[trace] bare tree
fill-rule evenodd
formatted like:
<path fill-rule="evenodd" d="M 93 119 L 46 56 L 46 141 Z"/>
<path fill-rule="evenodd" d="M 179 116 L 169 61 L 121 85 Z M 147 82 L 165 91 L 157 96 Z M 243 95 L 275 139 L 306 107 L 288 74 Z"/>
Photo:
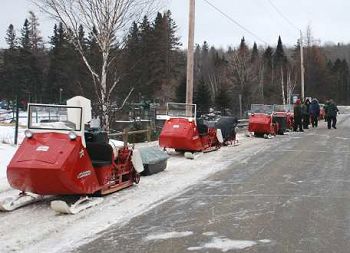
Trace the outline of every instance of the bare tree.
<path fill-rule="evenodd" d="M 282 102 L 284 106 L 286 104 L 285 93 L 284 78 L 284 76 L 283 67 L 281 66 L 281 90 Z"/>
<path fill-rule="evenodd" d="M 132 21 L 139 20 L 142 16 L 153 12 L 159 5 L 159 0 L 32 0 L 37 6 L 51 17 L 63 24 L 67 32 L 72 36 L 71 40 L 76 49 L 87 67 L 91 75 L 101 111 L 101 118 L 102 126 L 105 130 L 109 130 L 110 118 L 112 111 L 111 95 L 119 82 L 120 76 L 117 70 L 111 68 L 117 64 L 111 64 L 119 61 L 118 55 L 112 54 L 112 50 L 123 47 L 124 36 L 128 27 Z M 80 25 L 93 36 L 97 43 L 101 57 L 102 62 L 101 66 L 93 66 L 87 57 L 79 38 L 79 27 Z M 130 91 L 125 99 L 117 109 L 123 107 L 126 101 L 133 91 L 132 87 Z"/>
<path fill-rule="evenodd" d="M 293 81 L 291 77 L 293 71 L 292 69 L 288 67 L 287 70 L 287 89 L 286 87 L 287 93 L 287 104 L 290 104 L 294 101 L 291 101 L 292 94 L 293 94 L 296 87 L 297 81 L 295 80 L 298 80 L 298 72 L 296 71 L 294 71 L 295 77 Z"/>

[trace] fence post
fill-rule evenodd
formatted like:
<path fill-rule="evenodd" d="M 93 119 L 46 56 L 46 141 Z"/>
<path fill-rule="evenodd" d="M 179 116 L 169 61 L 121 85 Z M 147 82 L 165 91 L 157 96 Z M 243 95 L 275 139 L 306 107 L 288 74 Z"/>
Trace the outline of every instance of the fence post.
<path fill-rule="evenodd" d="M 123 131 L 123 137 L 124 147 L 127 147 L 128 141 L 128 128 L 125 128 Z"/>
<path fill-rule="evenodd" d="M 147 134 L 146 132 L 147 136 L 145 137 L 147 137 L 147 141 L 150 142 L 151 140 L 151 127 L 149 126 L 147 126 Z"/>

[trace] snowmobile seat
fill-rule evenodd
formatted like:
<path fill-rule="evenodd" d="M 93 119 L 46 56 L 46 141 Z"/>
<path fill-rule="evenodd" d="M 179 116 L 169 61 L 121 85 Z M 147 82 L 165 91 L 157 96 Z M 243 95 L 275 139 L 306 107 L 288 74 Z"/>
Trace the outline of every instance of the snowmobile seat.
<path fill-rule="evenodd" d="M 108 143 L 108 136 L 107 132 L 101 131 L 96 131 L 92 130 L 94 131 L 86 131 L 84 134 L 86 142 L 103 143 Z"/>
<path fill-rule="evenodd" d="M 107 143 L 102 143 L 86 142 L 87 148 L 88 153 L 92 161 L 93 167 L 97 168 L 112 164 L 113 154 L 113 148 Z"/>
<path fill-rule="evenodd" d="M 205 124 L 204 124 L 202 119 L 197 119 L 197 128 L 200 136 L 204 136 L 208 134 L 208 126 Z"/>

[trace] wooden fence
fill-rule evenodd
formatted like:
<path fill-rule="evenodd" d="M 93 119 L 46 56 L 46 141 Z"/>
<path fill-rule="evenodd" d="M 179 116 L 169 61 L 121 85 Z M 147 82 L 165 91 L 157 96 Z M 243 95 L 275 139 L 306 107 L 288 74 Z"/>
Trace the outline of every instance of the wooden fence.
<path fill-rule="evenodd" d="M 124 146 L 126 146 L 128 142 L 128 138 L 130 135 L 141 134 L 146 134 L 146 139 L 149 143 L 151 141 L 152 133 L 152 129 L 151 127 L 147 127 L 147 128 L 148 129 L 144 130 L 129 131 L 129 129 L 127 128 L 124 129 L 123 132 L 115 133 L 111 133 L 110 132 L 109 137 L 118 137 L 122 136 L 124 144 Z"/>

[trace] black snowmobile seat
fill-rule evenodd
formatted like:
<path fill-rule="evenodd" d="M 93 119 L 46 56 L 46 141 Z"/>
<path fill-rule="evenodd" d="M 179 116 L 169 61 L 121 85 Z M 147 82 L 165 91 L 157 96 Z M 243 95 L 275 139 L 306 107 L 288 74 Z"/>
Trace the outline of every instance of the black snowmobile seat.
<path fill-rule="evenodd" d="M 197 127 L 198 131 L 200 136 L 204 136 L 208 134 L 208 126 L 204 124 L 198 124 Z"/>
<path fill-rule="evenodd" d="M 204 124 L 202 119 L 197 119 L 196 124 L 197 124 L 197 128 L 200 136 L 204 136 L 208 134 L 208 126 L 205 124 Z"/>
<path fill-rule="evenodd" d="M 107 132 L 101 131 L 87 131 L 84 133 L 86 142 L 104 143 L 108 143 L 108 136 Z"/>
<path fill-rule="evenodd" d="M 92 161 L 93 167 L 97 168 L 112 164 L 113 154 L 113 148 L 107 143 L 102 143 L 86 142 L 87 148 L 88 153 Z"/>

